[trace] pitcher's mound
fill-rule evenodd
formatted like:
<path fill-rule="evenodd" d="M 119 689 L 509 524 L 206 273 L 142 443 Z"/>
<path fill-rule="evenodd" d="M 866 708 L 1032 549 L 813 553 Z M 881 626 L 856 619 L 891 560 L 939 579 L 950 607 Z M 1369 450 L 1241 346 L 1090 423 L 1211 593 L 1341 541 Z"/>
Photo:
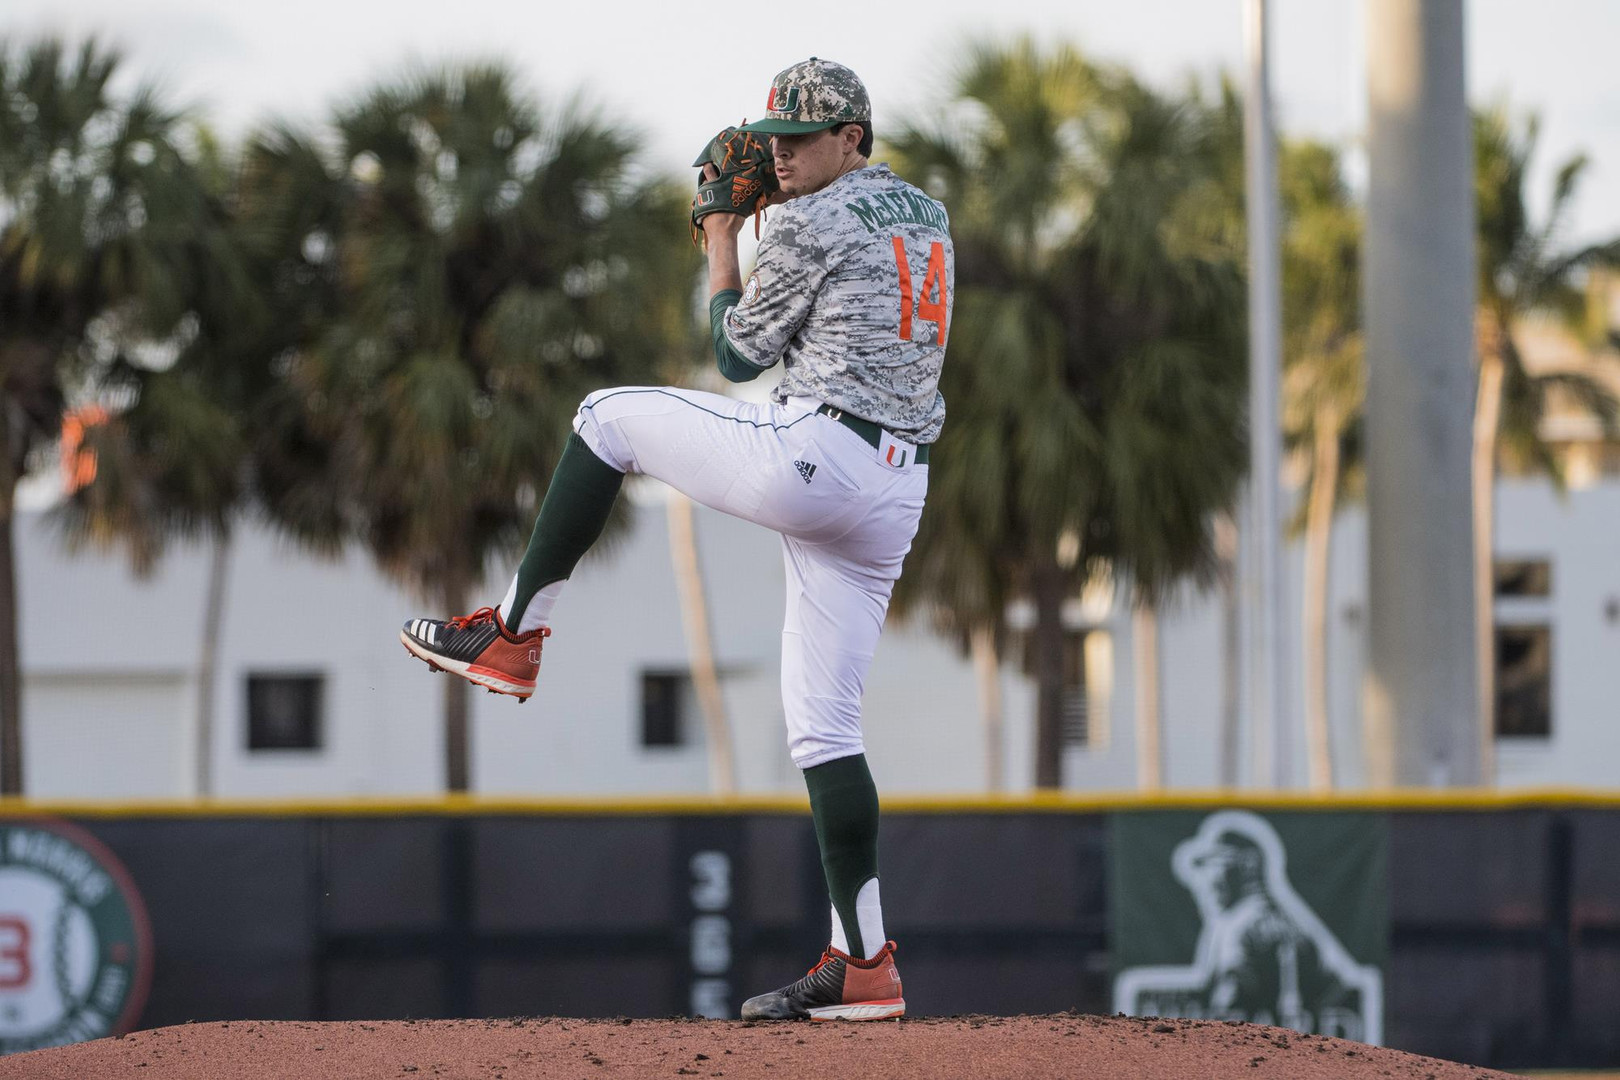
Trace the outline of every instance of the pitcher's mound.
<path fill-rule="evenodd" d="M 1072 1078 L 1166 1080 L 1385 1080 L 1484 1080 L 1509 1074 L 1293 1031 L 1233 1023 L 1059 1014 L 1050 1016 L 925 1018 L 863 1023 L 751 1023 L 704 1020 L 585 1020 L 548 1018 L 501 1020 L 350 1022 L 216 1022 L 164 1028 L 0 1059 L 0 1080 L 260 1080 L 290 1078 L 301 1080 L 532 1080 L 561 1078 L 724 1077 L 734 1080 L 883 1077 L 904 1080 Z"/>

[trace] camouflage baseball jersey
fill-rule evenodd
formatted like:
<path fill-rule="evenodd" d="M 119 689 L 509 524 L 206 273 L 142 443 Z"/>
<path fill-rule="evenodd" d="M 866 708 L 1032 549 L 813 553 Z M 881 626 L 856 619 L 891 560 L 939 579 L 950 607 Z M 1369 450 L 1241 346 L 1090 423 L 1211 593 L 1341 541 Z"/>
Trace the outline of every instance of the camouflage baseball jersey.
<path fill-rule="evenodd" d="M 793 396 L 810 397 L 879 424 L 904 440 L 924 445 L 937 440 L 946 410 L 938 385 L 947 340 L 954 289 L 954 253 L 944 207 L 879 164 L 846 173 L 818 192 L 795 198 L 772 211 L 753 271 L 738 304 L 725 315 L 726 338 L 747 361 L 765 369 L 782 359 L 786 374 L 773 394 L 779 403 Z"/>

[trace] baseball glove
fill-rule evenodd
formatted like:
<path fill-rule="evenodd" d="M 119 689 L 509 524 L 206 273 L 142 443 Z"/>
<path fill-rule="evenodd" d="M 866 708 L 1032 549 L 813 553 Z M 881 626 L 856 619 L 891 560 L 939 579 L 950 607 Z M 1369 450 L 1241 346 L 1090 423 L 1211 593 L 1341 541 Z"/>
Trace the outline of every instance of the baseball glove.
<path fill-rule="evenodd" d="M 759 231 L 759 221 L 767 201 L 778 189 L 771 152 L 768 144 L 757 135 L 728 126 L 709 142 L 694 162 L 694 166 L 700 169 L 706 164 L 713 164 L 719 174 L 714 180 L 705 180 L 700 171 L 698 188 L 692 204 L 693 241 L 700 244 L 702 235 L 701 219 L 712 213 L 726 212 L 744 216 L 754 214 L 756 238 Z"/>

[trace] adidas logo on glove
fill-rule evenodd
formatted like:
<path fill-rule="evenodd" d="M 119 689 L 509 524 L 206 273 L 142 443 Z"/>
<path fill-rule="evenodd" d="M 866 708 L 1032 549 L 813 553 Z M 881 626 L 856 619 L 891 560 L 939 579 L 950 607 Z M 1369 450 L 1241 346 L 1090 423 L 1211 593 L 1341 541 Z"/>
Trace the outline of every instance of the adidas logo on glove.
<path fill-rule="evenodd" d="M 806 484 L 809 484 L 816 470 L 817 465 L 800 460 L 795 460 L 794 464 Z"/>

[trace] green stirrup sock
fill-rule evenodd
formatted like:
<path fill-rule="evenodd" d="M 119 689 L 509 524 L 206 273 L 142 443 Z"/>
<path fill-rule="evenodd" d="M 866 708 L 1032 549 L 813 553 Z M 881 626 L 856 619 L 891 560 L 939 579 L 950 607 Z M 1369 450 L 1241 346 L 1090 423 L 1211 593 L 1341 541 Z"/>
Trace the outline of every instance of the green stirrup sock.
<path fill-rule="evenodd" d="M 844 930 L 851 957 L 866 958 L 856 908 L 857 894 L 866 882 L 878 876 L 878 853 L 879 803 L 876 789 L 864 755 L 853 755 L 803 770 L 830 897 Z"/>
<path fill-rule="evenodd" d="M 624 474 L 600 459 L 578 433 L 569 436 L 554 472 L 517 575 L 517 586 L 512 610 L 500 613 L 505 624 L 515 632 L 527 607 L 537 591 L 551 583 L 570 577 L 578 561 L 600 536 L 623 482 Z"/>

